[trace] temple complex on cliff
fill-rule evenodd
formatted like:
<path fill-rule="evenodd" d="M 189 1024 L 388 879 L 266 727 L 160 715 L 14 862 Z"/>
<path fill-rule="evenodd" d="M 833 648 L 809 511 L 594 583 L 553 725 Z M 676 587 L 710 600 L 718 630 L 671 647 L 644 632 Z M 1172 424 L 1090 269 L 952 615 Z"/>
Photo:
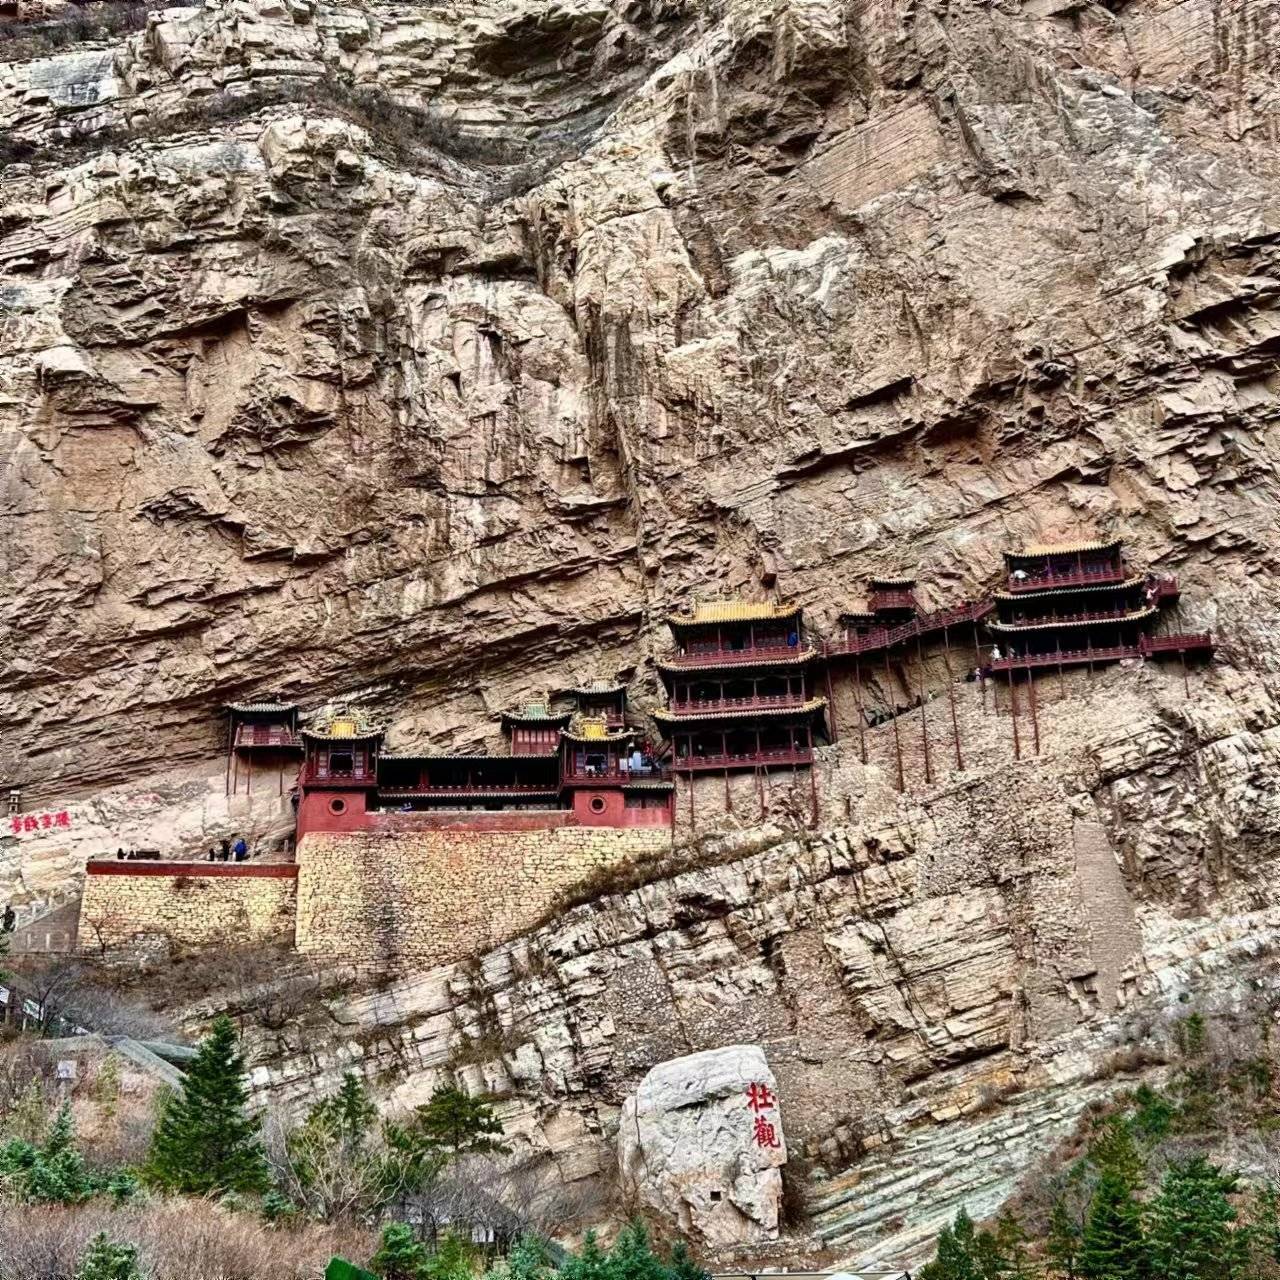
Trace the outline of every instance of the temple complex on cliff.
<path fill-rule="evenodd" d="M 667 616 L 675 648 L 655 661 L 668 704 L 651 715 L 667 745 L 656 750 L 628 711 L 626 685 L 596 680 L 571 687 L 557 707 L 546 697 L 501 715 L 508 748 L 503 754 L 386 753 L 381 729 L 351 711 L 326 711 L 309 729 L 299 729 L 297 706 L 279 700 L 229 706 L 227 794 L 288 790 L 299 758 L 297 832 L 399 829 L 418 823 L 572 823 L 592 826 L 643 826 L 674 822 L 674 778 L 687 778 L 691 821 L 695 779 L 723 774 L 727 805 L 730 773 L 810 770 L 816 744 L 838 735 L 832 699 L 835 679 L 850 661 L 864 764 L 867 727 L 893 719 L 898 786 L 906 786 L 895 689 L 907 691 L 907 710 L 922 708 L 933 694 L 926 688 L 924 646 L 930 644 L 944 665 L 956 767 L 964 767 L 952 684 L 960 677 L 1028 682 L 1038 669 L 1102 664 L 1124 659 L 1209 657 L 1214 645 L 1208 633 L 1160 629 L 1163 613 L 1180 599 L 1176 578 L 1137 572 L 1126 562 L 1118 540 L 1030 546 L 1006 553 L 1006 578 L 993 596 L 929 612 L 919 609 L 914 578 L 870 579 L 865 609 L 840 614 L 841 636 L 826 642 L 808 636 L 799 604 L 721 600 Z M 877 712 L 865 706 L 863 681 L 876 680 Z M 1038 748 L 1034 688 L 1026 699 Z M 923 751 L 926 780 L 933 773 L 927 737 Z M 1017 688 L 1012 689 L 1016 731 Z"/>

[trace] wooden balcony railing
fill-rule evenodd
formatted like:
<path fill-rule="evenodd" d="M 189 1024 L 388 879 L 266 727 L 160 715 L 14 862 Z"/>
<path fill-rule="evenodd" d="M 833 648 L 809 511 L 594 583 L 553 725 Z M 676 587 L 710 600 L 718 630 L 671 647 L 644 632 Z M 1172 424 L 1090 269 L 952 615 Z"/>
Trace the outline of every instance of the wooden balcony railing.
<path fill-rule="evenodd" d="M 774 645 L 758 645 L 735 649 L 700 646 L 696 649 L 691 647 L 662 659 L 663 664 L 673 667 L 702 667 L 713 664 L 724 666 L 759 664 L 782 658 L 794 658 L 811 655 L 815 652 L 807 642 L 795 645 L 780 644 Z"/>
<path fill-rule="evenodd" d="M 1127 565 L 1109 565 L 1085 566 L 1076 569 L 1061 571 L 1046 571 L 1039 573 L 1028 573 L 1021 578 L 1010 575 L 1007 586 L 1011 593 L 1025 592 L 1050 588 L 1089 585 L 1101 585 L 1122 581 L 1131 574 Z"/>
<path fill-rule="evenodd" d="M 558 790 L 556 783 L 510 785 L 497 783 L 489 784 L 476 783 L 470 785 L 448 786 L 387 786 L 379 788 L 379 796 L 386 798 L 412 797 L 443 798 L 472 796 L 512 796 L 543 795 L 554 796 Z"/>
<path fill-rule="evenodd" d="M 301 738 L 297 733 L 282 727 L 254 725 L 241 725 L 237 727 L 234 744 L 238 748 L 242 747 L 299 748 L 303 745 Z"/>
<path fill-rule="evenodd" d="M 995 607 L 991 601 L 985 600 L 964 604 L 918 616 L 893 628 L 875 628 L 861 636 L 849 634 L 842 640 L 828 642 L 823 648 L 827 656 L 855 655 L 890 648 L 909 639 L 943 630 L 952 626 L 979 621 Z"/>
<path fill-rule="evenodd" d="M 611 782 L 618 783 L 667 781 L 671 780 L 672 772 L 670 768 L 656 765 L 647 768 L 633 769 L 616 766 L 593 770 L 570 768 L 565 770 L 562 781 L 567 784 L 589 784 L 601 782 Z"/>
<path fill-rule="evenodd" d="M 1103 622 L 1122 620 L 1133 616 L 1134 610 L 1128 609 L 1116 609 L 1082 612 L 1071 614 L 1053 614 L 1029 617 L 1020 617 L 1001 625 L 1007 627 L 1048 627 L 1058 624 L 1098 621 Z"/>
<path fill-rule="evenodd" d="M 724 697 L 716 699 L 689 699 L 673 701 L 669 709 L 676 715 L 702 715 L 723 711 L 764 710 L 803 706 L 807 698 L 800 692 L 774 695 L 757 695 L 738 697 Z"/>
<path fill-rule="evenodd" d="M 812 765 L 812 749 L 805 747 L 790 749 L 767 750 L 711 755 L 696 755 L 678 758 L 673 763 L 676 772 L 748 767 L 771 767 L 777 765 Z"/>
<path fill-rule="evenodd" d="M 993 672 L 1017 671 L 1032 668 L 1081 665 L 1088 663 L 1116 661 L 1124 659 L 1152 657 L 1177 653 L 1211 653 L 1213 649 L 1212 636 L 1208 633 L 1179 633 L 1159 636 L 1140 636 L 1137 644 L 1130 646 L 1091 647 L 1040 654 L 1006 657 L 990 662 L 988 669 Z"/>

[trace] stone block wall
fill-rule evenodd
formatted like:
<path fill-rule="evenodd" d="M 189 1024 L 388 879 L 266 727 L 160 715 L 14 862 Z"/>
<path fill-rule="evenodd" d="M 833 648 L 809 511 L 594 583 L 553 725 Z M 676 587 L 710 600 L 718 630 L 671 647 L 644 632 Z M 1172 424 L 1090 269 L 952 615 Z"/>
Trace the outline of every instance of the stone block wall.
<path fill-rule="evenodd" d="M 541 920 L 563 892 L 601 867 L 670 849 L 671 837 L 668 828 L 605 828 L 567 827 L 541 831 L 464 831 L 447 829 L 390 835 L 375 833 L 309 833 L 300 844 L 296 944 L 299 950 L 359 962 L 441 964 L 474 955 L 522 933 Z"/>
<path fill-rule="evenodd" d="M 126 948 L 146 949 L 174 944 L 197 946 L 226 942 L 239 944 L 292 937 L 296 902 L 297 868 L 294 864 L 221 864 L 105 861 L 88 863 L 80 912 L 79 947 L 86 951 Z"/>

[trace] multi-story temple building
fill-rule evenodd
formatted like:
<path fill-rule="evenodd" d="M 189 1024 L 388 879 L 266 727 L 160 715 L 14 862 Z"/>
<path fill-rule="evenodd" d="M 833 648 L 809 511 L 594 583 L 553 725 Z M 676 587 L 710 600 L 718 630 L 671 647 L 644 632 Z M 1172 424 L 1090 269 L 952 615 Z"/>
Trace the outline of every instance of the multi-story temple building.
<path fill-rule="evenodd" d="M 672 766 L 677 773 L 810 765 L 815 737 L 822 732 L 825 699 L 814 693 L 814 673 L 820 651 L 806 639 L 800 606 L 738 601 L 701 605 L 690 614 L 673 614 L 667 619 L 677 646 L 675 652 L 659 660 L 656 666 L 669 696 L 669 708 L 654 717 L 673 746 Z"/>
<path fill-rule="evenodd" d="M 1091 665 L 1131 658 L 1164 656 L 1205 657 L 1212 655 L 1212 638 L 1206 633 L 1175 632 L 1156 635 L 1162 609 L 1179 601 L 1177 578 L 1137 573 L 1125 562 L 1119 540 L 1061 545 L 1035 545 L 1005 555 L 1008 573 L 1005 589 L 995 593 L 996 618 L 986 624 L 993 641 L 989 670 L 998 674 L 1037 668 Z"/>
<path fill-rule="evenodd" d="M 500 815 L 517 815 L 546 815 L 545 821 L 554 824 L 557 816 L 583 826 L 652 826 L 670 823 L 673 784 L 669 772 L 637 746 L 637 734 L 625 728 L 611 728 L 605 717 L 554 711 L 545 703 L 536 703 L 502 716 L 510 744 L 509 754 L 388 753 L 381 750 L 384 731 L 367 723 L 358 713 L 340 711 L 322 718 L 315 729 L 302 732 L 307 751 L 299 782 L 298 838 L 311 830 L 348 831 L 433 825 L 433 818 L 463 827 L 470 815 L 490 826 Z"/>

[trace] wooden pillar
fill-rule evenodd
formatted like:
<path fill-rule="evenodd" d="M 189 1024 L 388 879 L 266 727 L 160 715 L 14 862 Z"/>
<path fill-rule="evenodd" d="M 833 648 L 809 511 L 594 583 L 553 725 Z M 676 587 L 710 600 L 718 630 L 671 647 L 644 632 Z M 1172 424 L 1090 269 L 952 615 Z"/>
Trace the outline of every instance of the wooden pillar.
<path fill-rule="evenodd" d="M 1034 673 L 1029 663 L 1027 668 L 1028 682 L 1028 694 L 1033 732 L 1034 754 L 1039 755 L 1040 751 L 1040 736 L 1039 736 Z"/>
<path fill-rule="evenodd" d="M 975 668 L 978 673 L 978 680 L 980 687 L 980 693 L 982 709 L 985 715 L 987 709 L 985 695 L 985 679 L 982 673 L 983 665 L 977 630 L 977 623 L 975 619 L 972 623 L 972 630 L 975 660 Z"/>
<path fill-rule="evenodd" d="M 830 710 L 830 722 L 831 740 L 834 745 L 839 739 L 836 710 L 829 662 L 825 668 L 825 675 L 828 705 Z"/>
<path fill-rule="evenodd" d="M 690 823 L 691 835 L 696 832 L 696 818 L 694 792 L 695 772 L 692 766 L 689 771 L 689 801 Z"/>
<path fill-rule="evenodd" d="M 1016 670 L 1010 667 L 1009 676 L 1011 699 L 1011 710 L 1015 756 L 1015 760 L 1021 760 L 1019 732 L 1017 720 L 1018 714 L 1018 702 L 1016 688 Z"/>
<path fill-rule="evenodd" d="M 866 720 L 863 706 L 860 669 L 860 659 L 855 658 L 855 701 L 858 717 L 858 723 L 861 763 L 865 766 L 868 762 L 866 739 Z"/>
<path fill-rule="evenodd" d="M 727 767 L 724 770 L 724 780 L 725 802 L 726 814 L 731 814 L 733 811 L 729 775 L 729 771 Z"/>
<path fill-rule="evenodd" d="M 230 782 L 232 759 L 234 752 L 234 729 L 233 718 L 228 712 L 229 723 L 227 743 L 227 756 L 224 785 L 224 791 L 226 795 L 230 795 Z"/>
<path fill-rule="evenodd" d="M 922 738 L 926 784 L 931 784 L 933 780 L 930 755 L 927 721 L 925 690 L 923 680 L 923 666 L 922 647 L 920 638 L 917 633 L 918 693 L 920 703 Z"/>
<path fill-rule="evenodd" d="M 1185 650 L 1180 648 L 1178 649 L 1184 686 L 1184 698 L 1189 699 L 1189 686 Z"/>
<path fill-rule="evenodd" d="M 954 692 L 954 677 L 950 660 L 949 631 L 944 628 L 944 661 L 946 666 L 950 716 L 953 729 L 953 741 L 957 770 L 964 770 Z"/>
<path fill-rule="evenodd" d="M 819 820 L 819 809 L 818 794 L 816 784 L 816 769 L 811 760 L 808 770 L 811 786 L 811 810 L 812 826 L 817 827 Z"/>
<path fill-rule="evenodd" d="M 898 789 L 900 793 L 905 790 L 905 786 L 899 726 L 895 700 L 890 710 L 894 738 L 897 767 Z M 888 685 L 891 680 L 888 652 L 886 648 L 885 655 L 886 693 L 888 696 Z"/>
<path fill-rule="evenodd" d="M 758 759 L 754 770 L 760 809 L 760 820 L 764 819 L 767 811 L 766 808 L 763 783 L 761 772 L 761 765 Z M 760 736 L 757 733 L 757 742 Z M 759 751 L 757 748 L 757 756 L 759 756 Z"/>

